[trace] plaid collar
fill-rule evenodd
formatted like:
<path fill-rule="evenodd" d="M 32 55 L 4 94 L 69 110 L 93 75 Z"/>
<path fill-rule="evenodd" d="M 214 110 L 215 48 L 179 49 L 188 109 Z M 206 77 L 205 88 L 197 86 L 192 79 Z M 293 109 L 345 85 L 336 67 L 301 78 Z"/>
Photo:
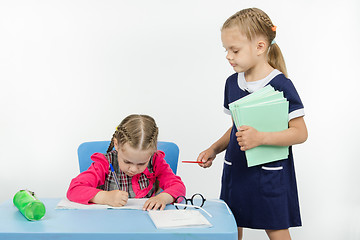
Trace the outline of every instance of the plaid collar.
<path fill-rule="evenodd" d="M 135 193 L 133 191 L 131 183 L 132 177 L 131 177 L 127 175 L 122 171 L 121 171 L 119 167 L 117 155 L 117 152 L 118 151 L 114 150 L 104 155 L 106 158 L 113 166 L 118 179 L 119 180 L 120 190 L 125 191 L 129 193 L 129 197 L 135 197 Z M 109 173 L 106 179 L 104 189 L 105 190 L 109 191 L 117 189 L 117 186 L 111 173 L 111 170 L 109 166 Z M 141 175 L 139 178 L 138 183 L 140 187 L 140 189 L 144 189 L 148 187 L 149 185 L 149 180 L 146 175 L 147 174 L 141 173 Z M 150 173 L 154 172 L 153 171 L 153 156 L 152 156 L 147 167 Z M 153 191 L 150 191 L 148 195 L 152 195 Z"/>

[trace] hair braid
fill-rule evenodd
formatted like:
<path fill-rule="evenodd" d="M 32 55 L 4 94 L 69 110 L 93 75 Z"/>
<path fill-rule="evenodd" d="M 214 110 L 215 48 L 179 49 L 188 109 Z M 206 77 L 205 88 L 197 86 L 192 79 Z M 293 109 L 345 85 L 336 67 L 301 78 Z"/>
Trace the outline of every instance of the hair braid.
<path fill-rule="evenodd" d="M 153 126 L 152 133 L 153 134 L 149 135 L 149 138 L 147 142 L 150 144 L 148 145 L 154 145 L 156 149 L 157 145 L 158 129 L 158 127 L 157 126 Z"/>
<path fill-rule="evenodd" d="M 147 116 L 143 118 L 142 127 L 144 131 L 143 133 L 144 135 L 143 144 L 143 148 L 157 148 L 157 147 L 158 127 L 156 125 L 154 121 L 151 117 Z"/>
<path fill-rule="evenodd" d="M 127 127 L 121 126 L 120 125 L 118 129 L 119 135 L 123 135 L 125 139 L 125 141 L 131 143 L 132 141 L 131 135 L 129 133 L 126 128 Z"/>
<path fill-rule="evenodd" d="M 257 13 L 257 16 L 265 23 L 268 28 L 272 28 L 273 26 L 273 24 L 270 18 L 266 15 L 262 15 L 261 13 Z"/>
<path fill-rule="evenodd" d="M 272 41 L 276 36 L 276 31 L 273 30 L 274 25 L 273 24 L 270 18 L 264 13 L 257 13 L 260 20 L 264 22 L 267 28 L 266 31 L 268 33 L 267 36 L 270 44 Z"/>
<path fill-rule="evenodd" d="M 114 140 L 116 132 L 114 133 L 109 146 L 107 150 L 107 153 L 111 152 L 114 147 Z"/>

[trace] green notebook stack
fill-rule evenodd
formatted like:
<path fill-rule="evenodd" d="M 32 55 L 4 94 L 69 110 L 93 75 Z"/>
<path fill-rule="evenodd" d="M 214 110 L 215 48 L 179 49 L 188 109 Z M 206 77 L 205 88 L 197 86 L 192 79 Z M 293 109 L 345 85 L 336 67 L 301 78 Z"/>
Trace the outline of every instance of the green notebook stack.
<path fill-rule="evenodd" d="M 288 115 L 289 103 L 284 97 L 282 92 L 275 91 L 273 87 L 269 85 L 234 102 L 230 103 L 229 106 L 233 120 L 237 128 L 243 125 L 250 126 L 261 132 L 275 132 L 284 130 L 288 128 Z M 248 167 L 267 163 L 287 158 L 289 153 L 288 146 L 280 146 L 262 145 L 245 151 Z"/>

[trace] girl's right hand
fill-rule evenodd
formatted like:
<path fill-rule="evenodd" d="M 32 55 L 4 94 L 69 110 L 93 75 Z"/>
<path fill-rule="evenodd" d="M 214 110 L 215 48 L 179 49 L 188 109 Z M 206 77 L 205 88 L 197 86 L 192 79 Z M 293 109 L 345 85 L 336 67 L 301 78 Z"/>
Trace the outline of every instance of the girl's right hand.
<path fill-rule="evenodd" d="M 197 159 L 197 161 L 201 162 L 203 163 L 199 163 L 199 167 L 200 166 L 204 168 L 207 168 L 211 166 L 212 165 L 212 161 L 215 159 L 216 155 L 215 151 L 211 148 L 208 148 L 208 149 L 200 153 Z"/>
<path fill-rule="evenodd" d="M 128 192 L 117 190 L 113 190 L 111 191 L 106 191 L 107 193 L 107 204 L 111 206 L 118 207 L 124 206 L 127 203 L 128 199 Z"/>
<path fill-rule="evenodd" d="M 109 205 L 115 207 L 119 207 L 123 206 L 127 203 L 128 199 L 128 192 L 117 190 L 114 190 L 110 191 L 100 191 L 96 194 L 94 198 L 90 200 L 90 202 Z"/>

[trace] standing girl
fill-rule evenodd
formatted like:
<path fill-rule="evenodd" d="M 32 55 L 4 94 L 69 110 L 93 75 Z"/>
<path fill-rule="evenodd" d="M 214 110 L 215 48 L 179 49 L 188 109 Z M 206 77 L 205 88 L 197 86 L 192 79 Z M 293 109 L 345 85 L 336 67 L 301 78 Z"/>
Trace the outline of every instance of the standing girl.
<path fill-rule="evenodd" d="M 84 204 L 94 203 L 111 205 L 112 206 L 124 206 L 127 202 L 128 198 L 150 198 L 144 203 L 143 210 L 160 209 L 164 209 L 166 205 L 172 203 L 179 196 L 185 196 L 185 187 L 180 178 L 173 173 L 170 167 L 164 159 L 165 154 L 161 151 L 157 151 L 157 143 L 158 129 L 153 118 L 146 115 L 130 115 L 124 119 L 116 129 L 106 154 L 96 153 L 91 156 L 93 162 L 89 169 L 81 173 L 71 181 L 67 194 L 67 198 L 72 201 Z M 111 172 L 110 163 L 113 167 L 119 182 L 120 190 L 118 187 Z M 159 186 L 163 191 L 159 194 L 155 195 Z"/>
<path fill-rule="evenodd" d="M 205 168 L 210 166 L 218 153 L 226 150 L 220 198 L 224 200 L 233 211 L 238 227 L 238 235 L 241 240 L 243 228 L 265 229 L 269 239 L 290 239 L 289 227 L 301 226 L 301 222 L 292 150 L 292 145 L 302 143 L 307 140 L 307 129 L 303 118 L 304 114 L 303 105 L 293 83 L 288 79 L 284 60 L 279 47 L 275 42 L 276 28 L 266 13 L 256 8 L 251 8 L 239 11 L 225 21 L 221 30 L 221 37 L 223 45 L 227 52 L 226 58 L 236 72 L 227 79 L 225 89 L 224 107 L 226 113 L 230 114 L 229 107 L 230 103 L 260 89 L 269 84 L 277 90 L 282 91 L 289 102 L 289 116 L 288 129 L 278 132 L 260 132 L 250 126 L 242 126 L 237 130 L 235 124 L 217 141 L 206 150 L 199 154 L 198 161 L 203 162 L 199 165 Z M 289 146 L 289 158 L 258 166 L 247 167 L 245 151 L 260 145 L 268 145 Z"/>

